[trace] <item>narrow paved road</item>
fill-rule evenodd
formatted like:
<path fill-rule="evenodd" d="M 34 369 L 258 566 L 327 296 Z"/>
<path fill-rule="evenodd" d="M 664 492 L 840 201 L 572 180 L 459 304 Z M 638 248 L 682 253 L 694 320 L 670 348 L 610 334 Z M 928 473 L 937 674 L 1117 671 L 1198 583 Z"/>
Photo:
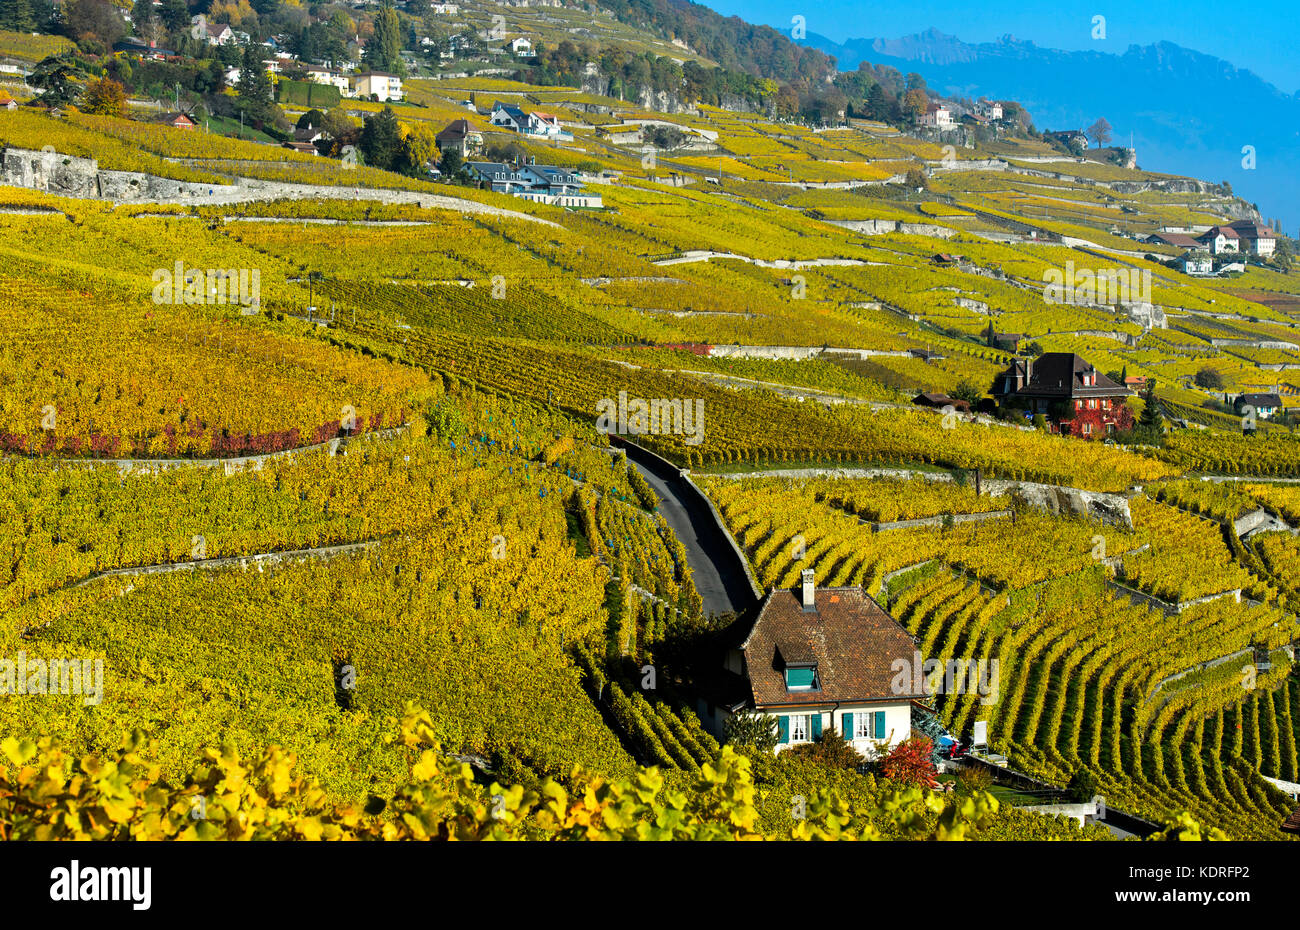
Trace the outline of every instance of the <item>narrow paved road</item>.
<path fill-rule="evenodd" d="M 659 500 L 658 510 L 685 547 L 690 568 L 706 614 L 739 613 L 754 605 L 757 599 L 748 579 L 743 561 L 714 519 L 711 510 L 687 482 L 650 462 L 639 460 L 636 448 L 628 446 L 629 459 L 651 486 Z"/>

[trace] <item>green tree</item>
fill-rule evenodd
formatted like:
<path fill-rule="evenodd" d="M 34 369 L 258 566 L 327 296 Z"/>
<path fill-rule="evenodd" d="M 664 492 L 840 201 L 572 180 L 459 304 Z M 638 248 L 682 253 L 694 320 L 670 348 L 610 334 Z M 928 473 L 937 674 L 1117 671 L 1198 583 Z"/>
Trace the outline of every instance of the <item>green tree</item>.
<path fill-rule="evenodd" d="M 439 164 L 439 168 L 444 177 L 453 180 L 461 180 L 468 175 L 464 161 L 459 150 L 453 147 L 448 147 L 442 154 Z"/>
<path fill-rule="evenodd" d="M 1148 378 L 1145 391 L 1142 396 L 1144 405 L 1135 431 L 1145 442 L 1158 443 L 1162 441 L 1164 430 L 1164 419 L 1159 407 L 1159 402 L 1155 395 L 1155 378 Z"/>
<path fill-rule="evenodd" d="M 973 406 L 979 402 L 983 397 L 983 392 L 978 387 L 967 380 L 963 380 L 954 388 L 950 395 L 954 399 L 966 401 Z"/>
<path fill-rule="evenodd" d="M 237 89 L 237 109 L 243 114 L 243 118 L 259 126 L 275 122 L 278 110 L 273 101 L 273 88 L 270 76 L 265 67 L 260 51 L 260 46 L 254 44 L 245 49 Z"/>
<path fill-rule="evenodd" d="M 400 54 L 402 42 L 400 22 L 396 12 L 390 4 L 386 3 L 376 15 L 374 23 L 374 34 L 365 49 L 365 63 L 374 70 L 391 72 L 399 75 L 404 73 L 404 67 Z"/>
<path fill-rule="evenodd" d="M 30 85 L 43 90 L 38 100 L 51 106 L 61 106 L 73 102 L 78 95 L 78 78 L 85 74 L 78 60 L 70 54 L 47 57 L 36 65 L 28 79 Z"/>
<path fill-rule="evenodd" d="M 1194 377 L 1194 383 L 1199 387 L 1206 390 L 1223 390 L 1224 384 L 1221 374 L 1216 370 L 1208 366 L 1202 368 L 1197 371 Z"/>
<path fill-rule="evenodd" d="M 35 20 L 28 0 L 0 0 L 0 28 L 18 32 L 29 32 L 35 29 Z"/>
<path fill-rule="evenodd" d="M 360 141 L 360 146 L 367 165 L 387 170 L 391 170 L 398 166 L 403 154 L 402 138 L 397 118 L 390 107 L 385 106 L 384 110 L 365 119 Z"/>
<path fill-rule="evenodd" d="M 152 0 L 136 0 L 131 11 L 131 18 L 135 33 L 138 37 L 147 42 L 155 42 L 162 38 L 164 31 L 162 19 L 154 7 Z"/>
<path fill-rule="evenodd" d="M 775 747 L 777 739 L 776 722 L 775 718 L 769 715 L 747 712 L 731 716 L 725 722 L 726 741 L 741 747 L 748 747 L 759 753 L 770 753 Z"/>
<path fill-rule="evenodd" d="M 93 48 L 97 44 L 109 47 L 126 33 L 126 26 L 115 6 L 103 0 L 68 0 L 62 6 L 62 15 L 68 29 L 80 46 Z"/>
<path fill-rule="evenodd" d="M 190 21 L 190 14 L 185 0 L 163 0 L 159 13 L 162 23 L 169 33 L 175 32 L 187 26 Z"/>

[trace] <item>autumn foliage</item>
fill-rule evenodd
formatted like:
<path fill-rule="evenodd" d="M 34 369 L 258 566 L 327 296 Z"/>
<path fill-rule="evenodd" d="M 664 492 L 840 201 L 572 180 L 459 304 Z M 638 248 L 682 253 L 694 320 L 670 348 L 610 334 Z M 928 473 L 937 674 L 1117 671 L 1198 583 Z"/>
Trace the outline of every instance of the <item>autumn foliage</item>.
<path fill-rule="evenodd" d="M 914 735 L 894 746 L 880 763 L 880 771 L 883 776 L 891 780 L 905 784 L 933 788 L 937 787 L 936 770 L 932 760 L 933 744 L 929 738 Z"/>

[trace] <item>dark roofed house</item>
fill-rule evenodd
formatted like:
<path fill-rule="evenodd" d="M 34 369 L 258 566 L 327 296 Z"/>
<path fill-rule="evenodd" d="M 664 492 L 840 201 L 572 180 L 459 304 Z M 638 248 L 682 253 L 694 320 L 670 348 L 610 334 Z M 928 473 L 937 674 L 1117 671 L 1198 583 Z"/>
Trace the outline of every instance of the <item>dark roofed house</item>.
<path fill-rule="evenodd" d="M 1243 415 L 1247 406 L 1254 408 L 1256 415 L 1261 419 L 1268 419 L 1284 406 L 1281 397 L 1275 393 L 1244 393 L 1237 396 L 1233 404 L 1233 408 L 1237 415 Z"/>
<path fill-rule="evenodd" d="M 1186 233 L 1163 232 L 1156 232 L 1145 237 L 1145 241 L 1151 244 L 1163 244 L 1185 249 L 1194 250 L 1201 247 L 1201 243 L 1194 237 Z"/>
<path fill-rule="evenodd" d="M 1041 354 L 1037 359 L 1017 359 L 998 376 L 990 391 L 1000 407 L 1024 408 L 1028 414 L 1041 413 L 1051 418 L 1053 429 L 1061 433 L 1091 437 L 1108 433 L 1116 429 L 1125 430 L 1132 428 L 1132 414 L 1125 401 L 1132 392 L 1113 381 L 1075 353 L 1054 352 Z"/>
<path fill-rule="evenodd" d="M 775 717 L 778 738 L 777 751 L 815 740 L 828 730 L 837 733 L 867 759 L 885 745 L 893 745 L 910 737 L 912 702 L 926 695 L 915 639 L 860 587 L 816 588 L 812 570 L 804 570 L 800 590 L 772 589 L 763 601 L 756 619 L 728 654 L 725 664 L 729 686 L 713 693 L 727 695 L 717 703 L 701 701 L 702 721 L 721 736 L 727 716 L 750 711 Z"/>
<path fill-rule="evenodd" d="M 948 394 L 933 392 L 926 392 L 917 395 L 911 402 L 916 405 L 940 409 L 950 406 L 959 411 L 968 413 L 971 409 L 968 401 L 951 398 Z"/>
<path fill-rule="evenodd" d="M 1014 354 L 1018 351 L 1020 343 L 1026 338 L 1024 334 L 1018 333 L 997 333 L 995 332 L 991 334 L 990 343 L 991 347 Z"/>
<path fill-rule="evenodd" d="M 1044 131 L 1043 135 L 1067 145 L 1080 145 L 1086 148 L 1088 140 L 1086 136 L 1080 128 L 1075 130 L 1059 131 Z"/>
<path fill-rule="evenodd" d="M 436 135 L 436 143 L 440 151 L 446 152 L 449 148 L 457 150 L 463 159 L 468 159 L 479 154 L 483 148 L 484 140 L 482 133 L 476 129 L 466 119 L 456 119 Z"/>
<path fill-rule="evenodd" d="M 500 193 L 513 193 L 518 190 L 528 190 L 533 182 L 532 176 L 525 175 L 520 168 L 508 163 L 492 162 L 471 162 L 466 164 L 471 176 L 484 188 Z"/>

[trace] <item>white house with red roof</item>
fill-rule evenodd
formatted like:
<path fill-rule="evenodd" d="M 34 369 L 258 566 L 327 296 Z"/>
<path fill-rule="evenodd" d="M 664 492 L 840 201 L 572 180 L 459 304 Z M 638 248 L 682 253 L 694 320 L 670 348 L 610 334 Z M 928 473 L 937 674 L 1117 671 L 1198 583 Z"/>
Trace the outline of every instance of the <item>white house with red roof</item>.
<path fill-rule="evenodd" d="M 1267 227 L 1249 220 L 1239 220 L 1229 224 L 1214 226 L 1198 237 L 1198 242 L 1208 249 L 1213 256 L 1229 252 L 1248 254 L 1260 257 L 1267 257 L 1275 252 L 1277 236 L 1275 232 Z"/>

